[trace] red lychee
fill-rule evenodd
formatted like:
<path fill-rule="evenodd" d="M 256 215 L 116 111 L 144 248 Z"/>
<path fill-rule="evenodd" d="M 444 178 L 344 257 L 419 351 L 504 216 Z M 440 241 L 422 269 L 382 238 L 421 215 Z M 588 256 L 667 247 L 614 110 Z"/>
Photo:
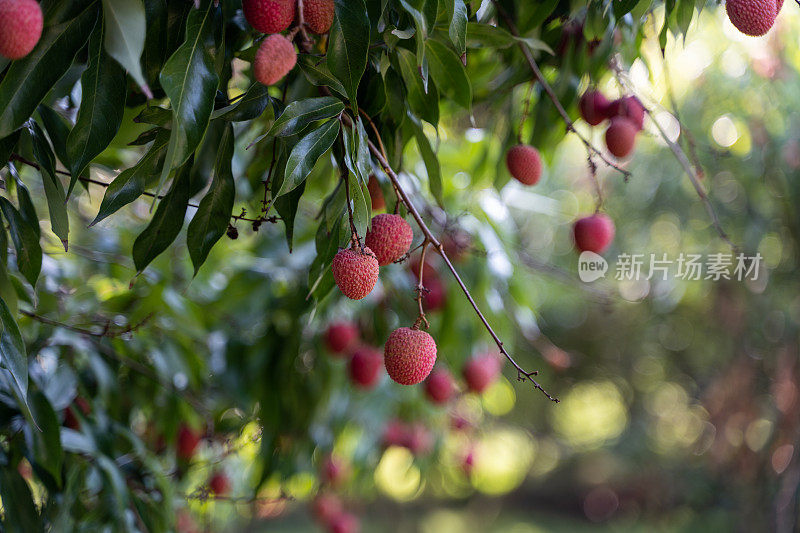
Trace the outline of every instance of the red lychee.
<path fill-rule="evenodd" d="M 353 383 L 363 389 L 371 389 L 377 384 L 380 378 L 380 371 L 383 364 L 383 357 L 379 350 L 369 347 L 364 346 L 357 349 L 350 360 L 348 368 L 351 379 Z"/>
<path fill-rule="evenodd" d="M 217 496 L 224 496 L 228 494 L 230 490 L 230 481 L 227 475 L 223 472 L 215 472 L 209 480 L 208 485 L 211 492 Z"/>
<path fill-rule="evenodd" d="M 329 325 L 324 336 L 325 344 L 330 351 L 335 354 L 346 354 L 354 347 L 359 337 L 359 332 L 357 327 L 354 323 L 348 322 L 337 322 Z"/>
<path fill-rule="evenodd" d="M 434 437 L 425 425 L 421 423 L 414 423 L 407 431 L 404 444 L 414 456 L 426 455 L 432 450 L 434 442 Z"/>
<path fill-rule="evenodd" d="M 200 442 L 201 438 L 200 434 L 196 432 L 183 423 L 178 430 L 177 439 L 177 454 L 178 458 L 187 461 L 191 460 L 194 455 L 196 449 Z"/>
<path fill-rule="evenodd" d="M 64 426 L 70 429 L 77 431 L 80 429 L 80 422 L 76 415 L 71 406 L 64 409 Z"/>
<path fill-rule="evenodd" d="M 782 0 L 779 3 L 774 0 L 727 0 L 726 7 L 728 18 L 735 27 L 744 34 L 750 36 L 761 36 L 766 34 L 774 24 L 777 14 L 782 6 Z"/>
<path fill-rule="evenodd" d="M 637 129 L 637 131 L 641 131 L 644 127 L 645 109 L 637 97 L 633 96 L 624 96 L 608 104 L 607 113 L 608 118 L 620 117 L 629 119 Z"/>
<path fill-rule="evenodd" d="M 627 156 L 633 149 L 635 142 L 635 138 L 637 131 L 636 126 L 629 119 L 621 117 L 613 117 L 605 134 L 605 138 L 607 147 L 610 153 L 619 158 Z"/>
<path fill-rule="evenodd" d="M 384 361 L 387 372 L 392 379 L 399 384 L 410 385 L 422 382 L 430 373 L 436 361 L 436 344 L 433 338 L 427 332 L 406 327 L 401 327 L 392 332 L 386 342 L 384 350 Z"/>
<path fill-rule="evenodd" d="M 326 524 L 335 516 L 342 512 L 342 503 L 336 495 L 324 493 L 317 496 L 313 502 L 312 507 L 312 514 L 314 515 L 315 519 L 324 524 Z"/>
<path fill-rule="evenodd" d="M 243 0 L 242 5 L 244 15 L 247 21 L 253 28 L 262 33 L 269 34 L 276 34 L 283 31 L 289 27 L 295 17 L 296 4 L 296 0 Z"/>
<path fill-rule="evenodd" d="M 513 177 L 523 184 L 528 185 L 535 185 L 541 177 L 542 171 L 542 164 L 540 155 L 537 149 L 531 146 L 519 144 L 513 147 L 509 150 L 506 156 L 506 162 L 508 170 Z"/>
<path fill-rule="evenodd" d="M 43 26 L 43 14 L 38 2 L 34 0 L 0 0 L 0 55 L 12 60 L 20 59 L 32 51 L 40 39 Z"/>
<path fill-rule="evenodd" d="M 275 84 L 291 71 L 296 64 L 297 56 L 293 45 L 287 38 L 279 34 L 273 34 L 265 38 L 256 53 L 253 65 L 254 73 L 256 80 L 267 86 Z"/>
<path fill-rule="evenodd" d="M 455 384 L 451 373 L 446 368 L 438 368 L 433 370 L 425 382 L 425 391 L 426 395 L 430 401 L 436 404 L 445 404 L 451 399 L 455 392 Z"/>
<path fill-rule="evenodd" d="M 332 455 L 328 455 L 322 462 L 320 470 L 320 481 L 325 484 L 335 487 L 341 485 L 349 476 L 350 470 L 348 464 Z"/>
<path fill-rule="evenodd" d="M 333 259 L 332 268 L 333 276 L 336 284 L 344 295 L 351 299 L 358 300 L 362 299 L 368 295 L 377 283 L 379 271 L 379 264 L 375 255 L 369 247 L 365 247 L 364 252 L 360 250 L 348 249 L 340 250 Z"/>
<path fill-rule="evenodd" d="M 413 239 L 413 231 L 410 225 L 399 215 L 389 214 L 380 214 L 372 217 L 371 227 L 366 236 L 365 243 L 375 254 L 381 267 L 389 265 L 404 255 L 409 249 Z"/>
<path fill-rule="evenodd" d="M 601 92 L 596 90 L 587 90 L 581 97 L 579 103 L 579 108 L 582 118 L 590 125 L 595 126 L 604 121 L 608 116 L 609 102 Z"/>
<path fill-rule="evenodd" d="M 360 521 L 356 516 L 346 511 L 342 511 L 331 518 L 328 526 L 330 533 L 360 533 Z"/>
<path fill-rule="evenodd" d="M 426 311 L 434 312 L 440 310 L 445 306 L 447 298 L 446 288 L 443 282 L 437 277 L 431 277 L 424 280 L 424 287 L 428 290 L 424 294 L 424 303 Z"/>
<path fill-rule="evenodd" d="M 397 419 L 393 419 L 387 424 L 383 432 L 381 442 L 383 447 L 396 446 L 405 446 L 408 429 L 405 423 Z"/>
<path fill-rule="evenodd" d="M 602 213 L 597 213 L 593 215 L 584 217 L 575 222 L 573 229 L 574 240 L 577 248 L 582 252 L 589 251 L 600 254 L 606 250 L 613 240 L 615 232 L 614 224 L 610 217 Z"/>
<path fill-rule="evenodd" d="M 463 377 L 470 391 L 480 394 L 484 392 L 489 386 L 495 382 L 500 373 L 501 362 L 499 358 L 492 354 L 486 354 L 471 358 L 465 365 L 463 369 Z"/>
<path fill-rule="evenodd" d="M 303 14 L 304 22 L 313 33 L 320 34 L 328 32 L 332 25 L 335 11 L 334 0 L 304 0 L 303 5 Z"/>
<path fill-rule="evenodd" d="M 372 208 L 373 211 L 378 211 L 385 208 L 386 205 L 384 196 L 378 180 L 374 175 L 370 175 L 368 182 L 368 191 L 370 195 Z"/>

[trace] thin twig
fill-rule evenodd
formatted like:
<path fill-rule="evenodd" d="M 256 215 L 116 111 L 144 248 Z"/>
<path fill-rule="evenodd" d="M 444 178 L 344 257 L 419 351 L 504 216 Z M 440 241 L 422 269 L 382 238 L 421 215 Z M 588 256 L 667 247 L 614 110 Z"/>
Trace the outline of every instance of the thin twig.
<path fill-rule="evenodd" d="M 420 326 L 424 325 L 425 329 L 429 328 L 430 324 L 425 315 L 423 304 L 424 295 L 429 291 L 424 287 L 423 279 L 424 275 L 426 251 L 430 241 L 426 238 L 422 244 L 419 262 L 419 266 L 418 283 L 416 289 L 416 299 L 418 304 L 419 314 L 417 319 L 414 324 L 414 329 L 419 329 Z"/>
<path fill-rule="evenodd" d="M 152 315 L 149 315 L 137 324 L 133 324 L 121 329 L 112 330 L 110 321 L 106 322 L 101 331 L 94 331 L 84 328 L 63 323 L 37 314 L 28 310 L 20 309 L 20 313 L 34 320 L 44 324 L 68 330 L 85 335 L 98 338 L 112 338 L 119 337 L 128 333 L 132 333 L 141 327 Z"/>

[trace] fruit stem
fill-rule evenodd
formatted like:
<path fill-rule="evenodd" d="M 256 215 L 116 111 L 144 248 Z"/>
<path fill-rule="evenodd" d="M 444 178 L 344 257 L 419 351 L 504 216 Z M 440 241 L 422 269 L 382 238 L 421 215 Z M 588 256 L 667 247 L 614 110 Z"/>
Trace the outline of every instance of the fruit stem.
<path fill-rule="evenodd" d="M 349 172 L 345 165 L 342 165 L 342 169 L 341 174 L 344 185 L 346 197 L 346 202 L 348 210 L 348 216 L 352 234 L 351 237 L 351 246 L 355 249 L 359 249 L 362 254 L 366 253 L 362 244 L 355 225 L 350 193 L 349 188 Z"/>
<path fill-rule="evenodd" d="M 427 248 L 431 241 L 427 238 L 423 241 L 420 256 L 418 282 L 416 289 L 416 299 L 418 304 L 419 314 L 415 322 L 413 329 L 418 329 L 423 323 L 426 330 L 431 326 L 425 315 L 423 305 L 424 294 L 430 291 L 424 287 L 423 281 L 425 261 L 426 252 Z"/>

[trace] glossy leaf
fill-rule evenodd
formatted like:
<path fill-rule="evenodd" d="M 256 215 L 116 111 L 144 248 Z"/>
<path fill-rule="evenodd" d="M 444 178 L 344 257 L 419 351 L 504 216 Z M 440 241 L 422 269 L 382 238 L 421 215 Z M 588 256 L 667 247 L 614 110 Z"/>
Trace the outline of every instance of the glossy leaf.
<path fill-rule="evenodd" d="M 449 48 L 440 42 L 430 38 L 425 43 L 431 76 L 439 89 L 448 97 L 466 109 L 471 109 L 472 95 L 471 84 L 463 64 L 458 56 Z"/>
<path fill-rule="evenodd" d="M 69 221 L 66 205 L 66 198 L 63 185 L 55 172 L 55 157 L 43 132 L 36 122 L 31 122 L 29 128 L 32 140 L 34 155 L 40 166 L 40 170 L 48 206 L 52 230 L 60 239 L 66 251 L 68 247 Z"/>
<path fill-rule="evenodd" d="M 0 325 L 2 325 L 2 332 L 0 332 L 0 365 L 9 371 L 20 390 L 23 396 L 27 395 L 28 385 L 28 365 L 26 348 L 18 326 L 9 308 L 4 300 L 0 298 Z"/>
<path fill-rule="evenodd" d="M 142 88 L 146 95 L 150 96 L 150 90 L 142 73 L 141 58 L 145 43 L 146 25 L 145 11 L 141 0 L 102 0 L 104 20 L 105 24 L 104 41 L 105 50 L 126 70 Z"/>
<path fill-rule="evenodd" d="M 366 68 L 369 48 L 370 22 L 367 16 L 364 0 L 335 0 L 335 16 L 333 25 L 330 31 L 327 55 L 328 66 L 332 74 L 340 80 L 352 105 L 357 107 L 357 98 L 358 86 Z"/>
<path fill-rule="evenodd" d="M 0 197 L 0 208 L 9 225 L 9 231 L 16 253 L 17 267 L 30 284 L 34 286 L 41 270 L 42 256 L 38 232 L 22 218 L 19 211 L 5 198 Z"/>
<path fill-rule="evenodd" d="M 412 121 L 414 133 L 418 148 L 425 164 L 427 170 L 429 186 L 431 193 L 436 200 L 440 207 L 443 207 L 443 189 L 440 164 L 438 158 L 431 145 L 420 124 Z"/>
<path fill-rule="evenodd" d="M 17 131 L 1 139 L 0 140 L 0 167 L 5 166 L 8 161 L 9 161 L 17 146 L 21 132 Z"/>
<path fill-rule="evenodd" d="M 435 87 L 431 86 L 426 91 L 416 65 L 416 61 L 413 52 L 398 47 L 397 52 L 398 61 L 400 65 L 401 73 L 403 79 L 407 90 L 409 106 L 414 113 L 435 126 L 438 124 L 439 116 L 439 103 L 438 94 Z"/>
<path fill-rule="evenodd" d="M 9 163 L 9 172 L 14 177 L 17 190 L 17 197 L 19 208 L 19 212 L 21 217 L 30 227 L 35 233 L 37 241 L 40 236 L 40 232 L 39 219 L 37 214 L 29 192 L 27 188 L 21 180 L 15 166 Z"/>
<path fill-rule="evenodd" d="M 338 79 L 334 77 L 327 65 L 327 59 L 307 54 L 300 54 L 298 58 L 298 65 L 305 75 L 309 82 L 317 86 L 326 86 L 340 95 L 344 98 L 348 97 L 345 87 Z"/>
<path fill-rule="evenodd" d="M 55 480 L 57 484 L 61 485 L 61 470 L 63 462 L 63 452 L 60 439 L 59 422 L 51 404 L 42 392 L 36 391 L 31 394 L 30 407 L 34 417 L 39 425 L 39 429 L 31 428 L 33 436 L 33 448 L 35 462 L 45 469 Z"/>
<path fill-rule="evenodd" d="M 3 526 L 7 531 L 17 533 L 34 533 L 44 531 L 44 527 L 38 513 L 28 484 L 16 470 L 4 465 L 0 470 L 0 496 L 3 502 L 4 513 Z"/>
<path fill-rule="evenodd" d="M 339 133 L 340 129 L 339 121 L 334 119 L 327 122 L 318 128 L 310 132 L 297 143 L 292 150 L 287 161 L 284 179 L 280 192 L 276 197 L 291 192 L 306 179 L 320 157 L 331 148 Z"/>
<path fill-rule="evenodd" d="M 306 182 L 304 181 L 292 191 L 277 198 L 274 203 L 276 211 L 278 212 L 284 225 L 286 238 L 290 253 L 292 252 L 293 244 L 294 224 L 300 200 L 305 190 Z"/>
<path fill-rule="evenodd" d="M 265 136 L 288 136 L 301 132 L 310 124 L 317 121 L 337 116 L 344 111 L 344 104 L 335 97 L 321 97 L 317 98 L 307 98 L 290 103 L 283 112 L 276 120 Z"/>
<path fill-rule="evenodd" d="M 269 95 L 269 88 L 259 83 L 254 83 L 239 100 L 228 106 L 217 110 L 212 113 L 212 119 L 220 118 L 232 122 L 248 121 L 259 117 L 269 106 L 271 99 Z"/>
<path fill-rule="evenodd" d="M 468 12 L 464 0 L 450 0 L 453 5 L 453 9 L 452 16 L 449 28 L 449 36 L 454 46 L 457 53 L 463 55 L 466 51 L 466 38 L 468 18 Z"/>
<path fill-rule="evenodd" d="M 65 167 L 69 167 L 69 158 L 67 154 L 67 140 L 70 133 L 70 128 L 63 117 L 51 107 L 44 105 L 39 105 L 38 112 L 43 126 L 52 144 L 55 153 L 58 159 Z"/>

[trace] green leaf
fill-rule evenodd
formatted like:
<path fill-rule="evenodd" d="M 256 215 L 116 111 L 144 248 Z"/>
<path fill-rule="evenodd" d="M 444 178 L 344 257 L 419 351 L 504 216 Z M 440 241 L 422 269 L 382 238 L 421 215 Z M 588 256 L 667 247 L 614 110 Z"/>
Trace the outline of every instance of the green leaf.
<path fill-rule="evenodd" d="M 4 512 L 3 527 L 10 533 L 34 533 L 44 531 L 44 527 L 41 521 L 28 484 L 22 477 L 16 469 L 3 467 L 0 471 L 0 498 L 2 498 Z"/>
<path fill-rule="evenodd" d="M 483 47 L 498 48 L 507 48 L 515 44 L 515 40 L 512 34 L 501 28 L 489 24 L 473 22 L 467 23 L 467 36 L 468 46 L 475 48 Z"/>
<path fill-rule="evenodd" d="M 335 16 L 333 25 L 330 31 L 327 55 L 328 65 L 333 75 L 340 80 L 353 107 L 357 107 L 357 93 L 359 83 L 366 69 L 370 37 L 370 22 L 367 16 L 364 0 L 335 0 Z"/>
<path fill-rule="evenodd" d="M 319 97 L 317 98 L 307 98 L 290 103 L 283 112 L 276 120 L 265 136 L 289 136 L 300 132 L 313 122 L 337 116 L 344 110 L 344 104 L 335 97 Z"/>
<path fill-rule="evenodd" d="M 10 235 L 15 247 L 17 267 L 30 284 L 34 286 L 41 270 L 42 256 L 38 233 L 22 217 L 19 212 L 7 199 L 0 197 L 0 209 L 8 222 Z"/>
<path fill-rule="evenodd" d="M 89 42 L 89 59 L 87 68 L 81 76 L 82 98 L 75 125 L 69 135 L 67 142 L 67 152 L 71 177 L 67 193 L 71 194 L 75 184 L 90 162 L 106 148 L 119 130 L 123 115 L 126 96 L 126 85 L 125 72 L 105 51 L 103 47 L 104 24 L 102 22 L 97 25 Z"/>
<path fill-rule="evenodd" d="M 225 129 L 220 144 L 213 170 L 213 174 L 210 188 L 200 203 L 197 211 L 189 224 L 187 232 L 187 245 L 196 275 L 201 266 L 205 261 L 212 247 L 224 234 L 229 224 L 235 198 L 235 184 L 231 167 L 234 149 L 234 138 L 233 127 L 229 124 Z"/>
<path fill-rule="evenodd" d="M 21 392 L 23 397 L 27 395 L 28 383 L 28 365 L 26 349 L 18 326 L 9 308 L 4 300 L 0 298 L 0 324 L 3 328 L 0 334 L 0 366 L 6 369 L 10 372 Z"/>
<path fill-rule="evenodd" d="M 292 150 L 287 161 L 283 184 L 278 195 L 289 193 L 302 183 L 306 179 L 320 157 L 330 149 L 339 134 L 340 128 L 339 121 L 334 119 L 327 122 L 318 128 L 310 132 L 297 143 Z"/>
<path fill-rule="evenodd" d="M 97 18 L 97 8 L 92 4 L 72 20 L 46 28 L 36 48 L 24 58 L 13 62 L 0 83 L 0 138 L 6 137 L 28 120 L 44 97 L 69 68 L 75 56 L 85 43 Z"/>
<path fill-rule="evenodd" d="M 306 54 L 300 54 L 298 58 L 298 64 L 308 80 L 308 81 L 316 86 L 326 86 L 340 95 L 344 98 L 347 94 L 346 89 L 338 79 L 333 76 L 328 67 L 326 59 Z"/>
<path fill-rule="evenodd" d="M 615 18 L 618 21 L 635 7 L 639 0 L 618 0 L 613 3 L 613 11 Z"/>
<path fill-rule="evenodd" d="M 209 2 L 207 10 L 191 10 L 186 25 L 185 40 L 166 63 L 159 76 L 161 84 L 171 102 L 174 116 L 171 139 L 157 189 L 159 192 L 171 170 L 184 164 L 201 142 L 208 125 L 213 108 L 214 100 L 219 80 L 215 70 L 214 59 L 206 45 L 206 38 L 211 35 L 214 18 L 213 13 L 213 2 Z"/>
<path fill-rule="evenodd" d="M 142 109 L 139 113 L 133 120 L 136 123 L 141 123 L 150 124 L 158 126 L 165 126 L 171 122 L 172 114 L 170 110 L 157 106 L 152 106 L 148 105 Z"/>
<path fill-rule="evenodd" d="M 52 231 L 61 239 L 66 252 L 68 248 L 69 220 L 66 205 L 66 198 L 63 186 L 55 172 L 55 158 L 42 130 L 36 122 L 31 120 L 29 128 L 32 140 L 34 156 L 39 164 L 50 216 Z"/>
<path fill-rule="evenodd" d="M 428 139 L 421 126 L 417 121 L 412 119 L 413 128 L 416 141 L 421 155 L 426 166 L 430 191 L 440 207 L 444 207 L 442 194 L 443 190 L 440 165 L 438 158 L 432 148 Z"/>
<path fill-rule="evenodd" d="M 16 131 L 11 134 L 1 139 L 0 140 L 0 167 L 5 166 L 8 162 L 16 149 L 21 133 L 20 131 Z"/>
<path fill-rule="evenodd" d="M 232 104 L 223 108 L 217 110 L 212 113 L 212 120 L 217 119 L 221 119 L 232 122 L 246 121 L 258 118 L 266 110 L 270 103 L 269 88 L 259 83 L 254 83 L 241 98 Z"/>
<path fill-rule="evenodd" d="M 17 188 L 17 196 L 19 207 L 20 216 L 30 227 L 35 233 L 37 240 L 40 238 L 40 232 L 39 219 L 27 188 L 21 180 L 15 166 L 9 163 L 9 170 L 15 180 Z"/>
<path fill-rule="evenodd" d="M 157 173 L 165 155 L 170 136 L 168 130 L 161 130 L 148 151 L 136 165 L 125 170 L 116 177 L 107 188 L 102 201 L 97 215 L 90 225 L 94 225 L 138 198 L 143 194 L 148 183 Z"/>
<path fill-rule="evenodd" d="M 0 230 L 0 298 L 4 300 L 9 308 L 11 315 L 16 317 L 18 310 L 18 297 L 8 272 L 7 263 L 8 238 L 4 226 Z"/>
<path fill-rule="evenodd" d="M 470 82 L 463 64 L 457 55 L 450 48 L 438 41 L 429 38 L 425 43 L 431 75 L 438 88 L 448 97 L 466 109 L 471 109 L 472 97 L 472 91 Z"/>
<path fill-rule="evenodd" d="M 464 0 L 449 0 L 453 5 L 451 22 L 449 28 L 449 36 L 458 54 L 463 55 L 466 51 L 466 38 L 468 18 L 468 13 Z"/>
<path fill-rule="evenodd" d="M 438 94 L 435 87 L 430 86 L 426 92 L 421 78 L 418 71 L 414 54 L 410 51 L 402 48 L 397 48 L 397 55 L 402 77 L 405 83 L 408 96 L 408 102 L 409 106 L 413 112 L 428 122 L 435 126 L 438 124 L 439 116 L 439 103 Z"/>
<path fill-rule="evenodd" d="M 38 108 L 38 112 L 45 130 L 53 146 L 55 152 L 58 159 L 65 167 L 69 167 L 69 161 L 66 144 L 70 132 L 70 128 L 63 117 L 51 107 L 41 104 Z"/>
<path fill-rule="evenodd" d="M 365 199 L 370 197 L 367 191 L 365 194 L 365 188 L 355 174 L 350 173 L 348 180 L 349 185 L 350 197 L 352 204 L 354 223 L 359 236 L 365 238 L 371 219 L 371 210 L 368 204 L 369 200 Z"/>
<path fill-rule="evenodd" d="M 56 481 L 57 485 L 61 486 L 61 470 L 63 462 L 63 452 L 60 439 L 59 423 L 52 406 L 43 393 L 37 391 L 32 394 L 30 405 L 33 416 L 37 420 L 40 429 L 32 428 L 34 460 L 49 473 Z"/>
<path fill-rule="evenodd" d="M 294 224 L 300 200 L 305 190 L 306 182 L 304 181 L 292 191 L 277 198 L 274 203 L 276 209 L 279 214 L 284 225 L 286 238 L 290 253 L 292 252 L 293 246 L 293 242 Z"/>
<path fill-rule="evenodd" d="M 134 242 L 132 254 L 137 272 L 142 272 L 151 261 L 170 246 L 178 235 L 183 225 L 189 198 L 189 189 L 191 164 L 187 163 L 177 172 L 170 189 L 166 195 L 159 201 L 158 206 L 150 223 Z"/>
<path fill-rule="evenodd" d="M 141 0 L 102 0 L 105 29 L 104 36 L 105 51 L 129 72 L 148 98 L 153 98 L 143 74 L 140 60 L 144 48 L 146 32 L 146 20 L 144 7 Z"/>

